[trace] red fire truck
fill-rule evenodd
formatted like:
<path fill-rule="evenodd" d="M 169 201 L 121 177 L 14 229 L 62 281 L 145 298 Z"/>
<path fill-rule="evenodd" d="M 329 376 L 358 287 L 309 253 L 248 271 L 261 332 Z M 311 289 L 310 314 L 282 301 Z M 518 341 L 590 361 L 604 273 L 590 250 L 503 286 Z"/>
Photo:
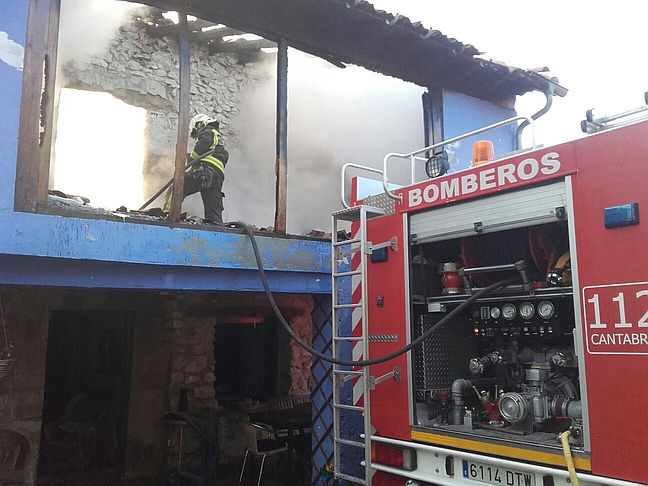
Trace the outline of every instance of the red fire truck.
<path fill-rule="evenodd" d="M 344 355 L 344 346 L 353 347 L 353 362 L 334 365 L 335 474 L 339 480 L 378 486 L 455 485 L 496 485 L 519 486 L 648 484 L 648 256 L 642 248 L 648 240 L 648 228 L 638 214 L 648 208 L 648 120 L 623 118 L 645 112 L 647 106 L 613 117 L 595 119 L 590 112 L 582 128 L 590 133 L 584 138 L 554 146 L 528 150 L 442 176 L 447 164 L 437 146 L 426 147 L 429 180 L 395 189 L 388 184 L 386 172 L 395 157 L 416 162 L 423 152 L 387 155 L 382 172 L 384 193 L 354 201 L 333 216 L 334 354 Z M 345 473 L 346 448 L 363 449 L 364 478 Z M 361 433 L 346 434 L 345 415 L 360 412 L 364 422 Z M 352 313 L 353 331 L 346 334 L 337 321 Z M 340 221 L 352 221 L 350 239 L 341 238 Z M 351 299 L 342 302 L 344 279 L 352 281 Z"/>

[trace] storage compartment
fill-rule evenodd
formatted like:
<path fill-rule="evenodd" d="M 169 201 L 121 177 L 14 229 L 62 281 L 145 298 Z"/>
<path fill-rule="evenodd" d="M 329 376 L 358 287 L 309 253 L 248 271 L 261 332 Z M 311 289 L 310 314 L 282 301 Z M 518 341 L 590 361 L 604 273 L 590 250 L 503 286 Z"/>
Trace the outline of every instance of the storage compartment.
<path fill-rule="evenodd" d="M 426 243 L 412 245 L 409 253 L 437 268 L 437 287 L 423 302 L 412 292 L 412 336 L 416 338 L 430 331 L 429 337 L 414 351 L 414 426 L 439 433 L 488 441 L 500 441 L 525 447 L 558 449 L 557 433 L 571 428 L 578 441 L 582 439 L 582 415 L 579 366 L 574 347 L 574 303 L 572 294 L 567 221 L 555 219 L 553 223 L 522 227 L 438 241 L 432 233 Z M 475 299 L 474 295 L 483 288 L 506 279 L 517 279 L 505 286 Z M 454 319 L 441 323 L 447 315 L 459 307 L 463 307 Z M 415 275 L 417 264 L 412 260 L 410 274 Z"/>

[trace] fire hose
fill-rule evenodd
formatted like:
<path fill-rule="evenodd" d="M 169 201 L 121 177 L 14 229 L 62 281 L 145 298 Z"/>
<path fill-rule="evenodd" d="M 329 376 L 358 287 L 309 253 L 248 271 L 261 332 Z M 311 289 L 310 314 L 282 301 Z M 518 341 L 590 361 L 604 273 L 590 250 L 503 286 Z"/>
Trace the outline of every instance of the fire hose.
<path fill-rule="evenodd" d="M 292 339 L 301 347 L 314 356 L 327 362 L 342 366 L 355 366 L 364 367 L 386 362 L 395 358 L 407 352 L 420 345 L 437 330 L 446 324 L 477 300 L 493 291 L 510 284 L 518 282 L 518 278 L 511 278 L 494 283 L 474 293 L 419 337 L 398 350 L 383 356 L 376 358 L 358 361 L 340 359 L 326 355 L 318 351 L 303 341 L 299 337 L 292 329 L 278 307 L 271 291 L 269 285 L 255 236 L 251 227 L 245 223 L 240 221 L 231 223 L 234 227 L 242 228 L 250 239 L 258 268 L 264 289 L 273 310 L 279 320 Z"/>
<path fill-rule="evenodd" d="M 568 430 L 559 435 L 562 445 L 564 455 L 572 486 L 579 486 L 579 482 L 578 478 L 576 474 L 575 468 L 572 456 L 569 443 L 569 437 L 571 436 L 571 432 Z"/>
<path fill-rule="evenodd" d="M 143 211 L 147 207 L 154 201 L 168 188 L 174 183 L 174 178 L 171 178 L 162 188 L 140 207 L 137 211 Z M 209 155 L 213 153 L 215 149 L 212 149 L 195 158 L 188 162 L 184 169 L 185 172 L 190 168 Z"/>

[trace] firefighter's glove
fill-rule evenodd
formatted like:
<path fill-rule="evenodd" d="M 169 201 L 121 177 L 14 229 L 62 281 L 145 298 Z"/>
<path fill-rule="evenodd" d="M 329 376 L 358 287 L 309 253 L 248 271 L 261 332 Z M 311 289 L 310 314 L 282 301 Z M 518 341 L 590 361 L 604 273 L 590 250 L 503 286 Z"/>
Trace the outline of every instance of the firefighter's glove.
<path fill-rule="evenodd" d="M 206 189 L 212 186 L 214 176 L 215 172 L 215 169 L 210 167 L 205 167 L 204 169 L 204 173 L 200 180 L 200 184 L 203 189 Z"/>

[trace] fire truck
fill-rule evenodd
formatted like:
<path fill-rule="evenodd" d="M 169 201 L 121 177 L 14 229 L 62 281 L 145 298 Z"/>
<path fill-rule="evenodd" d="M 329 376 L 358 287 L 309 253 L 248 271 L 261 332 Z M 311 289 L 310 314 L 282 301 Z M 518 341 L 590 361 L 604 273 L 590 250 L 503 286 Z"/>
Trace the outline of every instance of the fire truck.
<path fill-rule="evenodd" d="M 648 484 L 648 257 L 643 246 L 648 243 L 648 228 L 638 215 L 648 207 L 648 106 L 613 116 L 596 119 L 591 111 L 581 126 L 588 135 L 568 143 L 519 151 L 495 160 L 476 160 L 469 169 L 447 173 L 446 144 L 487 132 L 506 123 L 533 122 L 519 116 L 409 154 L 387 154 L 382 170 L 346 164 L 342 181 L 350 169 L 368 170 L 382 177 L 383 191 L 372 196 L 359 196 L 357 178 L 348 204 L 333 215 L 333 357 L 352 355 L 354 359 L 333 364 L 334 394 L 335 477 L 342 482 L 380 486 L 477 485 L 528 486 Z M 388 172 L 395 162 L 425 163 L 428 179 L 399 188 L 389 184 Z M 365 475 L 345 472 L 350 461 L 361 464 Z M 359 431 L 348 426 L 354 413 L 362 423 Z M 339 324 L 351 318 L 350 331 Z M 351 286 L 348 299 L 343 298 L 347 284 Z"/>

